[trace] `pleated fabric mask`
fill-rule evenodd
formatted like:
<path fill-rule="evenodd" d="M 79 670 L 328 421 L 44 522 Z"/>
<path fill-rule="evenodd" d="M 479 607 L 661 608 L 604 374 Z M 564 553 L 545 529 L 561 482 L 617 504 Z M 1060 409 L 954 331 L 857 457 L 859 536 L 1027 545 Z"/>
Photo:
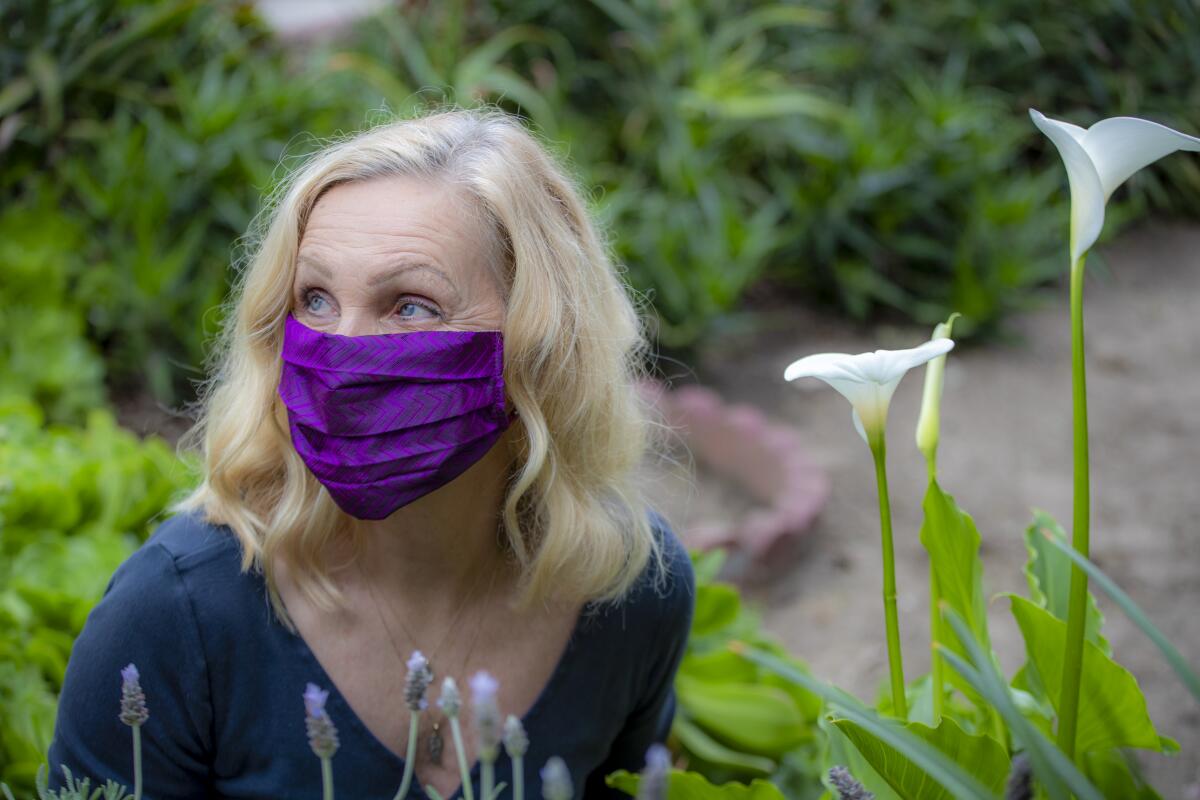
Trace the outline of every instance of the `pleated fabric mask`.
<path fill-rule="evenodd" d="M 289 313 L 285 322 L 279 394 L 286 406 L 294 448 L 341 509 L 358 519 L 377 520 L 453 480 L 484 456 L 512 421 L 505 408 L 503 372 L 503 339 L 501 331 L 421 331 L 354 336 L 325 333 L 308 327 Z"/>

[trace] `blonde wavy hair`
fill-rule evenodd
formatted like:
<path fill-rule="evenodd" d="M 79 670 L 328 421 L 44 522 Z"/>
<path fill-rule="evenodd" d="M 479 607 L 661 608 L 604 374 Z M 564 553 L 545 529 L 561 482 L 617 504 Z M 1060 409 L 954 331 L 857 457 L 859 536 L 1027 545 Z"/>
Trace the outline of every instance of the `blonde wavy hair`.
<path fill-rule="evenodd" d="M 610 602 L 622 598 L 652 558 L 660 578 L 666 572 L 662 544 L 654 534 L 637 469 L 659 450 L 661 424 L 636 385 L 648 372 L 646 320 L 584 204 L 581 188 L 569 171 L 516 116 L 489 105 L 469 109 L 442 106 L 402 119 L 389 119 L 326 143 L 279 183 L 250 225 L 229 298 L 222 305 L 224 323 L 206 360 L 207 374 L 191 411 L 197 421 L 178 443 L 180 455 L 198 454 L 202 481 L 168 509 L 174 513 L 201 510 L 208 523 L 228 525 L 242 544 L 241 572 L 257 567 L 265 574 L 272 606 L 287 629 L 296 630 L 277 592 L 274 566 L 281 555 L 294 570 L 294 581 L 310 600 L 327 611 L 346 603 L 320 554 L 334 537 L 348 536 L 356 558 L 363 543 L 353 520 L 335 504 L 295 451 L 278 391 L 283 330 L 296 269 L 296 254 L 310 212 L 323 191 L 339 183 L 396 175 L 448 181 L 463 187 L 501 246 L 506 297 L 504 382 L 517 410 L 518 449 L 501 509 L 508 554 L 519 564 L 518 607 L 549 600 Z"/>

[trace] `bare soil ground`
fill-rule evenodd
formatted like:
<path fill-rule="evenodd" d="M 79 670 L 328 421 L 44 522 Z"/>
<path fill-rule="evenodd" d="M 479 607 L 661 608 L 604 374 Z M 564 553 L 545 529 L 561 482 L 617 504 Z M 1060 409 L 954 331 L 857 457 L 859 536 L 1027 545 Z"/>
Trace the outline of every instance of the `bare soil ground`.
<path fill-rule="evenodd" d="M 1085 306 L 1091 452 L 1093 557 L 1132 596 L 1193 664 L 1200 664 L 1200 250 L 1200 227 L 1154 223 L 1123 235 L 1089 259 Z M 775 330 L 712 343 L 701 356 L 695 372 L 730 401 L 749 402 L 799 429 L 813 457 L 829 471 L 833 487 L 831 502 L 801 545 L 770 559 L 771 568 L 739 576 L 747 598 L 763 608 L 766 627 L 819 674 L 868 699 L 886 678 L 876 491 L 869 453 L 853 430 L 848 403 L 835 391 L 815 381 L 784 383 L 781 372 L 790 361 L 808 353 L 913 347 L 930 334 L 923 328 L 866 330 L 811 311 L 787 311 Z M 1066 280 L 1043 307 L 1011 319 L 1009 340 L 956 350 L 948 359 L 939 463 L 940 482 L 974 518 L 982 535 L 987 595 L 1025 590 L 1023 534 L 1035 507 L 1052 513 L 1069 531 L 1072 499 L 1070 344 Z M 904 660 L 909 678 L 928 670 L 927 560 L 918 540 L 925 467 L 913 441 L 923 375 L 916 370 L 902 382 L 892 403 L 888 439 Z M 1200 797 L 1200 710 L 1153 646 L 1107 597 L 1098 596 L 1115 657 L 1136 675 L 1148 697 L 1150 714 L 1161 732 L 1180 741 L 1182 752 L 1173 756 L 1144 753 L 1140 761 L 1164 798 Z M 700 472 L 691 498 L 664 497 L 664 511 L 680 527 L 694 514 L 719 514 L 738 507 L 711 472 Z M 989 605 L 995 648 L 1009 676 L 1024 659 L 1023 645 L 1005 599 L 996 596 Z"/>

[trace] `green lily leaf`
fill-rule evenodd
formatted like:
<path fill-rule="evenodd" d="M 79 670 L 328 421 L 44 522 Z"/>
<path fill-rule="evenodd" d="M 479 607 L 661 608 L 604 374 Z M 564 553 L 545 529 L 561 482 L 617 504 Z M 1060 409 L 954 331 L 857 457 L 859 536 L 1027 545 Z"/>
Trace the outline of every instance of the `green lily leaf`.
<path fill-rule="evenodd" d="M 758 684 L 741 684 L 700 680 L 679 674 L 675 684 L 680 705 L 687 709 L 688 714 L 715 736 L 730 745 L 751 753 L 779 758 L 788 750 L 811 738 L 812 731 L 791 696 L 780 688 Z"/>
<path fill-rule="evenodd" d="M 767 669 L 758 667 L 756 682 L 763 685 L 781 688 L 790 695 L 803 717 L 810 723 L 814 723 L 820 718 L 824 705 L 822 698 L 796 682 Z M 776 641 L 770 640 L 765 637 L 760 637 L 754 640 L 754 645 L 788 663 L 795 670 L 811 674 L 809 666 L 802 660 L 789 653 L 786 648 Z"/>
<path fill-rule="evenodd" d="M 841 717 L 854 722 L 889 744 L 959 798 L 992 798 L 992 793 L 961 766 L 928 742 L 910 732 L 894 720 L 883 718 L 852 695 L 837 687 L 819 680 L 773 655 L 740 642 L 730 642 L 730 648 L 757 664 L 802 686 L 809 691 L 822 697 Z"/>
<path fill-rule="evenodd" d="M 905 800 L 902 796 L 896 793 L 888 782 L 874 770 L 870 762 L 855 745 L 842 728 L 836 723 L 844 720 L 835 720 L 831 715 L 824 715 L 820 721 L 820 726 L 826 737 L 828 752 L 823 763 L 829 765 L 840 765 L 846 768 L 854 778 L 875 796 L 875 800 Z M 822 780 L 830 792 L 823 797 L 837 798 L 839 794 L 829 781 L 827 770 Z"/>
<path fill-rule="evenodd" d="M 722 548 L 717 548 L 708 551 L 692 550 L 688 553 L 692 561 L 695 577 L 698 584 L 706 584 L 711 583 L 715 580 L 727 557 L 727 551 Z"/>
<path fill-rule="evenodd" d="M 756 779 L 749 784 L 730 782 L 719 785 L 712 785 L 702 774 L 672 769 L 669 777 L 668 796 L 693 800 L 786 800 L 779 789 L 768 781 Z M 606 776 L 606 785 L 636 797 L 641 775 L 623 770 L 618 770 Z"/>
<path fill-rule="evenodd" d="M 1138 768 L 1137 762 L 1122 750 L 1109 750 L 1084 754 L 1083 759 L 1084 770 L 1090 780 L 1109 797 L 1118 797 L 1128 800 L 1161 800 L 1161 796 L 1144 780 Z"/>
<path fill-rule="evenodd" d="M 1200 678 L 1190 666 L 1179 651 L 1159 629 L 1153 625 L 1145 614 L 1121 588 L 1092 562 L 1073 550 L 1065 541 L 1049 540 L 1049 544 L 1059 550 L 1089 575 L 1121 608 L 1126 614 L 1156 645 L 1196 700 L 1200 703 Z"/>
<path fill-rule="evenodd" d="M 1134 747 L 1168 752 L 1178 750 L 1177 742 L 1157 733 L 1148 715 L 1145 699 L 1133 675 L 1101 651 L 1095 644 L 1085 641 L 1076 747 L 1079 753 L 1116 747 Z M 1066 623 L 1027 599 L 1010 593 L 1013 614 L 1025 640 L 1029 666 L 1036 670 L 1038 678 L 1055 710 L 1059 710 L 1064 651 L 1066 640 Z"/>
<path fill-rule="evenodd" d="M 706 681 L 742 683 L 755 683 L 759 670 L 751 663 L 727 650 L 716 650 L 706 653 L 698 654 L 689 652 L 683 657 L 678 674 Z"/>
<path fill-rule="evenodd" d="M 1044 511 L 1035 510 L 1033 522 L 1025 532 L 1025 542 L 1029 557 L 1025 569 L 1031 600 L 1065 622 L 1068 616 L 1071 563 L 1060 548 L 1055 548 L 1046 538 L 1051 535 L 1063 543 L 1067 543 L 1067 537 L 1060 524 Z M 1096 645 L 1107 655 L 1111 655 L 1111 647 L 1100 632 L 1104 619 L 1093 596 L 1089 590 L 1085 632 L 1085 639 Z"/>
<path fill-rule="evenodd" d="M 1003 789 L 1010 767 L 1010 760 L 1003 746 L 988 735 L 967 735 L 951 717 L 943 717 L 936 729 L 916 722 L 905 725 L 906 730 L 929 742 L 969 771 L 980 783 L 998 793 Z M 954 796 L 892 747 L 851 721 L 840 718 L 833 723 L 841 729 L 878 774 L 902 797 L 918 797 L 924 800 L 954 800 Z"/>
<path fill-rule="evenodd" d="M 929 553 L 943 599 L 967 621 L 976 639 L 986 648 L 990 648 L 982 583 L 982 563 L 978 555 L 981 539 L 971 516 L 957 505 L 952 495 L 944 493 L 935 479 L 930 481 L 923 503 L 925 518 L 920 531 L 921 541 Z"/>
<path fill-rule="evenodd" d="M 774 772 L 778 763 L 769 758 L 739 751 L 721 744 L 684 715 L 677 715 L 671 730 L 678 738 L 680 742 L 691 754 L 713 765 L 725 767 L 754 775 L 768 776 Z"/>
<path fill-rule="evenodd" d="M 1003 718 L 1017 747 L 1028 753 L 1042 788 L 1050 800 L 1070 800 L 1068 789 L 1082 800 L 1101 800 L 1100 794 L 1065 755 L 1050 740 L 1022 716 L 1000 674 L 971 636 L 966 622 L 949 607 L 943 605 L 943 616 L 968 650 L 969 660 L 942 646 L 942 655 L 950 666 L 961 674 L 975 686 L 978 692 L 992 703 Z"/>
<path fill-rule="evenodd" d="M 985 652 L 991 653 L 990 637 L 988 629 L 982 579 L 983 569 L 979 553 L 981 537 L 971 516 L 957 505 L 953 496 L 943 491 L 935 479 L 931 477 L 923 503 L 924 516 L 919 538 L 929 554 L 931 567 L 941 599 L 967 622 L 973 636 Z M 946 673 L 947 683 L 959 689 L 985 715 L 984 726 L 989 727 L 996 712 L 960 674 L 951 670 Z M 942 632 L 938 640 L 952 651 L 965 656 L 965 650 L 957 639 Z"/>
<path fill-rule="evenodd" d="M 691 631 L 691 636 L 700 637 L 717 632 L 734 622 L 740 609 L 740 598 L 735 588 L 725 584 L 715 583 L 697 585 L 694 616 Z"/>

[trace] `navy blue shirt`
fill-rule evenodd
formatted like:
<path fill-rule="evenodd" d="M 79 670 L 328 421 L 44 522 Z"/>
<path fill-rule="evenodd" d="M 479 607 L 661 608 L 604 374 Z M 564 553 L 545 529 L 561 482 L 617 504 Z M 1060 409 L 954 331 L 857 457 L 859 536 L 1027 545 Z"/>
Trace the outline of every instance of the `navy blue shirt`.
<path fill-rule="evenodd" d="M 144 800 L 217 797 L 244 800 L 322 797 L 320 762 L 308 744 L 302 695 L 309 681 L 330 692 L 325 707 L 338 731 L 340 745 L 331 762 L 337 798 L 392 800 L 400 784 L 406 762 L 382 744 L 353 712 L 302 637 L 286 630 L 269 607 L 264 577 L 256 570 L 240 573 L 241 546 L 228 526 L 209 524 L 197 512 L 177 515 L 159 524 L 150 538 L 116 570 L 103 596 L 90 613 L 69 658 L 48 757 L 51 789 L 63 786 L 62 763 L 78 778 L 91 776 L 93 787 L 111 777 L 133 791 L 132 730 L 120 721 L 121 668 L 132 662 L 138 669 L 150 716 L 141 729 Z M 575 784 L 575 798 L 625 797 L 604 785 L 604 775 L 617 769 L 641 770 L 649 744 L 666 739 L 675 713 L 674 677 L 686 646 L 694 608 L 695 580 L 687 550 L 660 515 L 654 513 L 654 530 L 664 545 L 670 574 L 661 593 L 652 587 L 653 560 L 620 604 L 587 604 L 552 675 L 523 721 L 531 743 L 523 763 L 525 797 L 541 798 L 540 769 L 552 754 L 564 758 Z M 495 765 L 495 781 L 508 784 L 501 797 L 512 798 L 512 764 L 503 750 Z M 480 764 L 475 761 L 470 772 L 477 799 L 480 795 Z M 425 797 L 417 775 L 407 797 Z M 453 740 L 446 736 L 446 755 L 454 763 Z"/>

